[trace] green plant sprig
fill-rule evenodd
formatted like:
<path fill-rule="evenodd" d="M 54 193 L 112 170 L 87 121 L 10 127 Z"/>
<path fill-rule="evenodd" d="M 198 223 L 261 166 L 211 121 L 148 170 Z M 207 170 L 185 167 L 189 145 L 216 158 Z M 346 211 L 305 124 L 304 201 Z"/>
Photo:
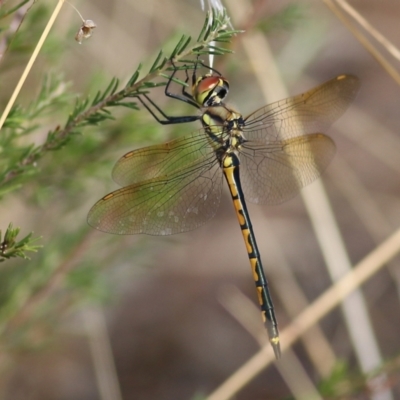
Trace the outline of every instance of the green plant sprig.
<path fill-rule="evenodd" d="M 30 143 L 22 146 L 17 142 L 18 138 L 25 136 L 37 129 L 40 125 L 39 119 L 54 108 L 54 104 L 64 106 L 70 102 L 72 96 L 65 93 L 67 87 L 60 77 L 50 76 L 44 79 L 40 92 L 28 107 L 14 106 L 4 124 L 0 137 L 0 153 L 4 156 L 0 165 L 0 196 L 19 188 L 26 179 L 38 173 L 37 162 L 49 151 L 57 150 L 66 145 L 73 136 L 81 133 L 82 128 L 99 124 L 104 121 L 114 119 L 113 113 L 109 110 L 113 107 L 127 107 L 137 111 L 139 107 L 135 99 L 157 87 L 165 86 L 170 78 L 169 72 L 177 68 L 184 71 L 194 68 L 200 55 L 212 54 L 219 55 L 230 53 L 229 49 L 216 45 L 217 42 L 226 43 L 240 31 L 229 29 L 229 20 L 225 11 L 221 13 L 214 11 L 207 15 L 204 25 L 196 41 L 192 41 L 191 36 L 183 35 L 167 57 L 162 50 L 157 55 L 146 75 L 139 79 L 142 69 L 141 63 L 121 89 L 119 79 L 113 78 L 104 90 L 98 92 L 92 99 L 88 98 L 76 100 L 74 107 L 70 113 L 64 126 L 58 125 L 48 133 L 45 142 L 39 145 Z M 13 229 L 11 223 L 0 249 L 0 261 L 14 257 L 20 257 L 27 258 L 25 251 L 35 251 L 39 247 L 32 244 L 32 233 L 17 242 L 16 238 L 20 229 Z M 173 80 L 180 85 L 187 87 L 187 83 L 177 79 Z"/>
<path fill-rule="evenodd" d="M 4 235 L 4 239 L 2 241 L 2 233 L 0 229 L 0 263 L 8 259 L 18 257 L 26 259 L 30 258 L 24 253 L 29 252 L 36 252 L 41 246 L 33 243 L 39 239 L 37 238 L 32 238 L 32 233 L 30 233 L 22 239 L 18 241 L 16 239 L 20 231 L 20 228 L 13 228 L 12 224 L 10 223 Z"/>
<path fill-rule="evenodd" d="M 153 88 L 166 85 L 168 76 L 165 72 L 173 70 L 175 64 L 185 60 L 189 57 L 193 57 L 193 61 L 189 61 L 182 69 L 191 69 L 196 61 L 196 57 L 207 54 L 220 55 L 231 53 L 229 49 L 215 45 L 216 42 L 227 42 L 240 31 L 229 29 L 229 19 L 225 11 L 221 13 L 214 11 L 207 15 L 205 22 L 196 42 L 191 45 L 192 41 L 191 36 L 183 35 L 169 56 L 167 57 L 160 51 L 148 72 L 142 79 L 138 80 L 142 68 L 140 64 L 126 84 L 121 90 L 117 90 L 119 86 L 119 79 L 113 78 L 103 92 L 98 92 L 92 101 L 88 98 L 76 101 L 74 109 L 70 114 L 64 127 L 58 126 L 49 132 L 46 141 L 41 145 L 28 147 L 19 161 L 0 178 L 0 188 L 14 180 L 27 171 L 28 167 L 34 164 L 48 151 L 57 150 L 66 144 L 72 136 L 79 133 L 82 128 L 91 125 L 96 125 L 106 120 L 115 119 L 109 108 L 118 106 L 127 107 L 135 110 L 139 109 L 138 105 L 133 99 Z M 153 81 L 160 76 L 165 81 L 154 83 Z M 186 85 L 186 82 L 178 81 L 179 84 Z"/>

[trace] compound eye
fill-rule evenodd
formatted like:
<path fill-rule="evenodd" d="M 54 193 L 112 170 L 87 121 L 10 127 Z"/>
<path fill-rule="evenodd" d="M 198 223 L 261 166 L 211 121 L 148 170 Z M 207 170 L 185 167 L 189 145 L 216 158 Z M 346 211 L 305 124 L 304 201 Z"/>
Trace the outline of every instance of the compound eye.
<path fill-rule="evenodd" d="M 198 103 L 203 106 L 215 106 L 221 104 L 222 100 L 226 97 L 229 89 L 229 85 L 227 81 L 223 78 L 219 76 L 202 76 L 197 82 L 193 88 L 193 96 Z"/>
<path fill-rule="evenodd" d="M 220 78 L 215 76 L 208 76 L 201 78 L 201 80 L 197 83 L 196 90 L 197 94 L 201 94 L 210 92 L 211 91 L 219 84 Z"/>
<path fill-rule="evenodd" d="M 220 100 L 220 101 L 224 100 L 228 93 L 229 88 L 225 83 L 227 82 L 223 81 L 223 83 L 217 87 L 216 86 L 215 90 L 214 90 L 217 96 Z"/>

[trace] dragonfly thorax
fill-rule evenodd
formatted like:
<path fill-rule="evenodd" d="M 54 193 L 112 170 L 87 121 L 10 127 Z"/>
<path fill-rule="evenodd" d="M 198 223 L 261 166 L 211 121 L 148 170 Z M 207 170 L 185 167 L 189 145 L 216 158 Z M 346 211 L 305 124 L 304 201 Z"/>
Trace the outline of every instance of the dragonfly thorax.
<path fill-rule="evenodd" d="M 241 130 L 244 125 L 244 121 L 242 115 L 234 110 L 221 103 L 222 104 L 218 106 L 206 107 L 203 112 L 201 120 L 203 127 L 207 129 L 217 130 L 221 131 L 221 127 L 223 127 L 225 131 L 230 131 L 233 129 L 237 129 Z"/>
<path fill-rule="evenodd" d="M 207 74 L 197 79 L 194 83 L 192 89 L 192 95 L 196 102 L 200 105 L 206 107 L 212 107 L 221 105 L 223 101 L 227 95 L 229 91 L 229 85 L 228 81 L 224 78 L 219 76 L 214 76 Z"/>
<path fill-rule="evenodd" d="M 223 104 L 218 106 L 204 108 L 201 121 L 206 132 L 210 143 L 214 149 L 221 166 L 222 167 L 224 158 L 228 153 L 238 151 L 241 145 L 244 141 L 243 133 L 244 121 L 242 115 Z"/>

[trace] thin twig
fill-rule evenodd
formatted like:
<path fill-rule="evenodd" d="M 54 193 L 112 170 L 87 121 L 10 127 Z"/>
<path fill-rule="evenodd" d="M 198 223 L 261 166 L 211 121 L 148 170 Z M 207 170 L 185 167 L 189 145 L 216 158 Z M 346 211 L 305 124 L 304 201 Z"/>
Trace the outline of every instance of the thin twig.
<path fill-rule="evenodd" d="M 323 0 L 327 6 L 336 16 L 343 24 L 366 49 L 377 61 L 388 74 L 394 79 L 396 83 L 400 85 L 400 75 L 394 67 L 385 58 L 377 48 L 358 30 L 354 26 L 348 19 L 344 17 L 344 16 L 336 5 L 332 0 Z"/>
<path fill-rule="evenodd" d="M 117 374 L 115 363 L 104 313 L 100 307 L 94 306 L 86 309 L 82 317 L 87 334 L 98 386 L 101 400 L 122 400 L 122 396 Z"/>
<path fill-rule="evenodd" d="M 12 95 L 0 119 L 0 131 L 2 127 L 23 85 L 38 55 L 59 13 L 64 2 L 64 0 L 59 0 L 57 5 L 54 10 L 34 50 L 31 57 L 28 62 Z"/>
<path fill-rule="evenodd" d="M 358 11 L 348 4 L 346 0 L 336 0 L 336 1 L 342 9 L 350 15 L 369 33 L 380 43 L 385 47 L 388 52 L 395 58 L 400 61 L 400 53 L 399 49 L 384 36 L 367 21 L 362 15 L 358 13 Z"/>

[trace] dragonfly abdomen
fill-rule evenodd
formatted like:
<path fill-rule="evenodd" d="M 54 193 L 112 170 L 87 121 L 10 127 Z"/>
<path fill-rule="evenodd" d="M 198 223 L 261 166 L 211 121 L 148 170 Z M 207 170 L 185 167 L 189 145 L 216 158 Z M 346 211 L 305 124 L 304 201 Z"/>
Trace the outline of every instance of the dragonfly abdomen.
<path fill-rule="evenodd" d="M 277 358 L 280 356 L 279 334 L 273 305 L 268 286 L 267 280 L 265 276 L 259 252 L 244 197 L 241 185 L 239 167 L 240 169 L 240 161 L 237 155 L 232 151 L 227 151 L 222 161 L 223 172 L 229 188 L 246 247 L 257 292 L 258 299 L 262 314 L 263 320 L 267 328 L 271 345 Z"/>

